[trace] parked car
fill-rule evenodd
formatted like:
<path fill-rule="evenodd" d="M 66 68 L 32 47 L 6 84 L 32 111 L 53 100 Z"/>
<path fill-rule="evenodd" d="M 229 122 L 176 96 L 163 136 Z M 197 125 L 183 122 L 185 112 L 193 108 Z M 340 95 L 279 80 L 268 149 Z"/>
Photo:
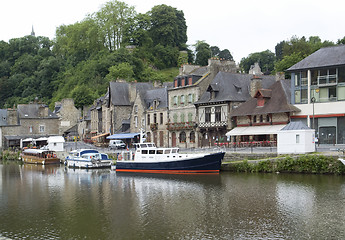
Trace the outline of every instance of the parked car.
<path fill-rule="evenodd" d="M 121 140 L 110 140 L 109 144 L 109 148 L 112 149 L 122 149 L 126 148 L 126 144 Z"/>

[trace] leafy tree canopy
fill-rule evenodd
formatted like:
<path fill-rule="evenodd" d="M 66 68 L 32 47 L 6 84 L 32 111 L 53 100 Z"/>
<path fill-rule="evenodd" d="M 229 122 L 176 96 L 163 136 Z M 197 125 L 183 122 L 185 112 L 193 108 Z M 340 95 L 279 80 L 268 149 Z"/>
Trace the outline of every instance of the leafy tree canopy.
<path fill-rule="evenodd" d="M 240 67 L 244 72 L 248 73 L 249 69 L 250 69 L 251 65 L 253 65 L 257 62 L 258 62 L 261 68 L 262 72 L 270 73 L 274 68 L 275 58 L 275 54 L 273 53 L 269 50 L 266 50 L 264 51 L 250 54 L 247 58 L 242 58 L 240 63 Z"/>

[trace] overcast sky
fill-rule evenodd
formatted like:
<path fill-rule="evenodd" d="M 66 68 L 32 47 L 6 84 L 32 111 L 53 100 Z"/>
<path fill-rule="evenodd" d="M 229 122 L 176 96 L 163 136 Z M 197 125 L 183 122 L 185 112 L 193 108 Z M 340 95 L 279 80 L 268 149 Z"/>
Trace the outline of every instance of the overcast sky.
<path fill-rule="evenodd" d="M 301 37 L 318 36 L 323 40 L 337 41 L 345 36 L 345 24 L 344 13 L 345 1 L 339 0 L 330 0 L 326 1 L 314 0 L 241 0 L 237 1 L 227 0 L 199 1 L 193 0 L 123 0 L 129 5 L 134 7 L 138 13 L 147 13 L 154 5 L 164 4 L 174 7 L 184 12 L 187 25 L 188 44 L 193 44 L 198 40 L 204 40 L 212 46 L 217 46 L 221 49 L 229 49 L 236 62 L 240 62 L 241 58 L 246 57 L 251 53 L 263 51 L 268 49 L 274 52 L 275 45 L 283 40 L 288 40 L 293 36 Z M 71 24 L 84 19 L 87 14 L 97 12 L 106 1 L 106 0 L 15 0 L 5 0 L 1 3 L 0 12 L 0 40 L 7 41 L 12 38 L 22 37 L 30 34 L 33 25 L 36 36 L 45 36 L 51 39 L 55 38 L 55 31 L 58 26 Z"/>

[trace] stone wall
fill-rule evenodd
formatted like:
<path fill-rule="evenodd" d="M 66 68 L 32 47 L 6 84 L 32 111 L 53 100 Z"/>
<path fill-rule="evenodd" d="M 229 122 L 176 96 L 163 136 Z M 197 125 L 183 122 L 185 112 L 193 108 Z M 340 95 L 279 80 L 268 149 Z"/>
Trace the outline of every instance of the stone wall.
<path fill-rule="evenodd" d="M 57 115 L 58 115 L 60 119 L 59 134 L 59 135 L 63 135 L 64 132 L 77 124 L 81 116 L 80 110 L 77 109 L 74 104 L 74 100 L 72 99 L 63 99 L 61 102 L 61 107 Z"/>

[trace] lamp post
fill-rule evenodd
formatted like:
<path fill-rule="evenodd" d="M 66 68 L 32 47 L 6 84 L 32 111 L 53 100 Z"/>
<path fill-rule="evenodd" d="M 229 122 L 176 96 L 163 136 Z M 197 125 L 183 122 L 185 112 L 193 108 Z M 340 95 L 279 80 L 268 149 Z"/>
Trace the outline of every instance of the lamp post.
<path fill-rule="evenodd" d="M 312 97 L 311 100 L 313 107 L 313 126 L 312 127 L 315 131 L 315 122 L 314 115 L 315 117 L 314 110 L 314 104 L 316 99 L 314 98 L 316 97 Z"/>

